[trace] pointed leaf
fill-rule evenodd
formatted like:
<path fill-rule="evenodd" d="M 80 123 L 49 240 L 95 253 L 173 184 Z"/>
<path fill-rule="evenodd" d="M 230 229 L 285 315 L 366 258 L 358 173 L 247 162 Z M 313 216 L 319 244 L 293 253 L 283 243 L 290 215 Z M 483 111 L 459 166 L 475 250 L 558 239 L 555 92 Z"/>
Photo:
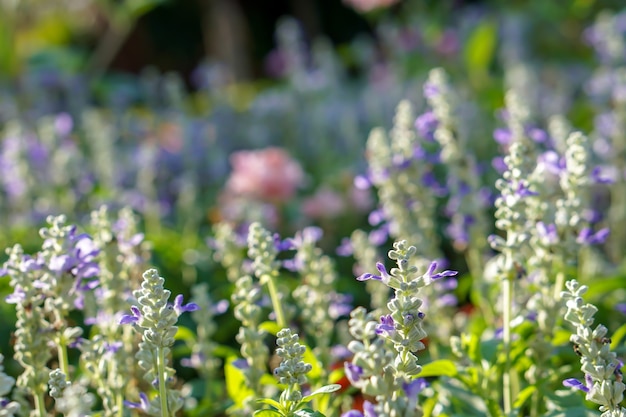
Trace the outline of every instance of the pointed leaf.
<path fill-rule="evenodd" d="M 233 362 L 239 358 L 233 356 L 228 359 L 224 367 L 226 386 L 227 392 L 232 401 L 238 406 L 242 406 L 245 399 L 255 394 L 254 392 L 247 384 L 245 376 L 242 370 L 236 367 Z"/>
<path fill-rule="evenodd" d="M 283 417 L 283 415 L 277 411 L 265 409 L 266 410 L 257 410 L 253 415 L 256 417 Z"/>
<path fill-rule="evenodd" d="M 532 385 L 523 389 L 518 395 L 514 403 L 513 402 L 513 407 L 517 408 L 521 408 L 527 400 L 531 397 L 533 393 L 537 391 L 537 387 L 533 385 Z"/>
<path fill-rule="evenodd" d="M 299 417 L 324 417 L 326 416 L 318 411 L 315 411 L 311 409 L 303 409 L 296 411 L 294 414 Z"/>
<path fill-rule="evenodd" d="M 488 21 L 484 21 L 470 35 L 465 47 L 464 54 L 465 62 L 468 70 L 472 76 L 482 76 L 486 74 L 489 66 L 493 59 L 496 45 L 497 35 L 497 29 L 495 23 Z"/>
<path fill-rule="evenodd" d="M 311 365 L 312 367 L 311 372 L 307 373 L 307 377 L 310 381 L 314 381 L 319 379 L 322 375 L 322 366 L 320 362 L 307 345 L 306 349 L 303 355 L 303 361 Z"/>
<path fill-rule="evenodd" d="M 281 404 L 275 400 L 268 398 L 261 398 L 263 399 L 258 399 L 257 402 L 266 404 L 271 406 L 277 409 L 279 409 L 281 408 Z"/>
<path fill-rule="evenodd" d="M 188 328 L 183 326 L 179 326 L 177 331 L 175 335 L 175 340 L 182 340 L 191 345 L 195 345 L 196 338 L 195 333 Z"/>
<path fill-rule="evenodd" d="M 418 375 L 418 377 L 426 377 L 445 376 L 452 377 L 456 376 L 458 372 L 456 366 L 453 361 L 449 360 L 445 360 L 437 360 L 422 366 L 422 370 Z"/>
<path fill-rule="evenodd" d="M 281 329 L 281 328 L 276 322 L 270 321 L 266 321 L 261 323 L 258 327 L 259 329 L 264 330 L 271 334 L 275 336 Z"/>
<path fill-rule="evenodd" d="M 311 400 L 313 398 L 320 395 L 330 393 L 337 391 L 341 389 L 341 385 L 337 384 L 331 384 L 322 387 L 316 390 L 312 393 L 306 396 L 302 399 L 303 402 L 307 402 Z"/>

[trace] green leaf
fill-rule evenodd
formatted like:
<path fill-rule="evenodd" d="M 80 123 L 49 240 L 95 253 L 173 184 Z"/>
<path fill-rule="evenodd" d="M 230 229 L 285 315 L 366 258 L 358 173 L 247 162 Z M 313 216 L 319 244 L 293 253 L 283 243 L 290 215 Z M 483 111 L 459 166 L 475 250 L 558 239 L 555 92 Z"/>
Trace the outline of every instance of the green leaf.
<path fill-rule="evenodd" d="M 622 342 L 622 341 L 626 335 L 626 324 L 620 326 L 613 334 L 611 337 L 611 342 L 610 347 L 613 351 L 614 350 L 623 343 Z"/>
<path fill-rule="evenodd" d="M 248 385 L 244 374 L 242 370 L 236 367 L 233 362 L 239 358 L 233 356 L 228 359 L 224 368 L 227 393 L 236 406 L 241 407 L 246 399 L 254 394 L 254 392 Z"/>
<path fill-rule="evenodd" d="M 126 7 L 127 11 L 135 18 L 137 18 L 148 12 L 157 6 L 166 2 L 163 0 L 127 0 Z"/>
<path fill-rule="evenodd" d="M 277 411 L 275 410 L 270 410 L 266 409 L 264 410 L 257 410 L 253 415 L 256 417 L 283 417 L 283 415 Z"/>
<path fill-rule="evenodd" d="M 280 326 L 275 322 L 271 321 L 265 321 L 258 326 L 259 329 L 266 331 L 271 334 L 275 336 L 280 330 L 282 330 Z"/>
<path fill-rule="evenodd" d="M 486 75 L 489 66 L 493 59 L 496 45 L 497 31 L 496 25 L 493 22 L 485 21 L 478 26 L 468 38 L 464 52 L 465 64 L 471 76 L 477 76 L 481 77 Z"/>
<path fill-rule="evenodd" d="M 178 328 L 177 332 L 175 336 L 175 340 L 182 340 L 192 346 L 195 344 L 196 338 L 194 332 L 189 329 L 189 328 L 182 326 L 178 326 Z"/>
<path fill-rule="evenodd" d="M 311 401 L 311 399 L 317 396 L 324 394 L 331 393 L 337 391 L 341 389 L 341 385 L 337 384 L 331 384 L 324 386 L 316 390 L 312 393 L 302 398 L 302 402 L 306 402 Z"/>
<path fill-rule="evenodd" d="M 258 399 L 257 402 L 266 404 L 271 406 L 277 409 L 279 409 L 282 407 L 280 403 L 278 401 L 268 398 L 261 398 L 263 399 Z"/>
<path fill-rule="evenodd" d="M 623 276 L 619 276 L 615 277 L 595 280 L 584 283 L 589 287 L 584 297 L 588 300 L 594 299 L 597 297 L 605 297 L 607 293 L 610 294 L 617 290 L 622 290 L 626 284 L 626 278 Z"/>
<path fill-rule="evenodd" d="M 513 407 L 518 408 L 519 408 L 531 397 L 533 393 L 537 391 L 537 387 L 534 385 L 525 388 L 519 393 L 516 399 L 513 404 Z"/>
<path fill-rule="evenodd" d="M 571 334 L 572 334 L 571 331 L 566 330 L 562 329 L 559 329 L 555 331 L 554 336 L 552 340 L 552 345 L 555 346 L 561 346 L 567 343 L 569 343 Z"/>
<path fill-rule="evenodd" d="M 307 345 L 306 349 L 303 355 L 303 361 L 311 365 L 312 367 L 311 372 L 307 373 L 307 377 L 312 381 L 318 380 L 322 375 L 323 370 L 320 362 Z"/>
<path fill-rule="evenodd" d="M 300 410 L 299 410 L 294 413 L 296 416 L 303 417 L 324 417 L 326 416 L 318 411 L 315 411 L 311 409 L 302 409 Z"/>
<path fill-rule="evenodd" d="M 418 377 L 427 377 L 444 376 L 453 377 L 458 374 L 457 368 L 453 361 L 445 359 L 437 360 L 422 366 L 422 370 L 418 375 Z"/>
<path fill-rule="evenodd" d="M 487 408 L 491 417 L 504 417 L 504 414 L 501 409 L 499 403 L 490 398 L 487 398 L 486 401 Z"/>

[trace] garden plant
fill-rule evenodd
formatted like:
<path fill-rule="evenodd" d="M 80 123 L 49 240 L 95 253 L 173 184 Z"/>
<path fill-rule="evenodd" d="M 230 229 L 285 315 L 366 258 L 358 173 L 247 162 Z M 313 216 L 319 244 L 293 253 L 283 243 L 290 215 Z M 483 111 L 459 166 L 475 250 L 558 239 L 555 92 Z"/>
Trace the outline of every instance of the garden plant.
<path fill-rule="evenodd" d="M 179 75 L 147 70 L 127 84 L 112 85 L 104 96 L 75 74 L 38 72 L 25 62 L 20 88 L 0 83 L 0 244 L 6 247 L 0 277 L 0 416 L 316 417 L 525 416 L 581 416 L 626 417 L 622 370 L 626 344 L 626 11 L 602 10 L 596 2 L 574 2 L 557 11 L 536 0 L 527 9 L 478 7 L 452 19 L 425 18 L 426 2 L 345 0 L 373 27 L 374 38 L 358 38 L 340 52 L 323 38 L 307 43 L 296 19 L 282 18 L 275 34 L 283 66 L 274 83 L 241 98 L 218 64 L 202 64 L 195 72 L 197 88 L 189 93 Z M 568 46 L 548 44 L 546 56 L 574 48 L 557 59 L 543 59 L 540 40 L 533 36 L 537 18 L 580 30 L 558 32 Z"/>

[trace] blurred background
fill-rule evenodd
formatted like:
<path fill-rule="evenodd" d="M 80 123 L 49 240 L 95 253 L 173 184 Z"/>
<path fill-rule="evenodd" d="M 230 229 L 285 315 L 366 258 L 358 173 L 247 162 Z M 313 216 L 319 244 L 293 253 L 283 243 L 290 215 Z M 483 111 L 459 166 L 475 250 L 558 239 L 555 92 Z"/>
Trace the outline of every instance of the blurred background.
<path fill-rule="evenodd" d="M 189 88 L 194 89 L 194 70 L 204 63 L 218 62 L 226 67 L 229 81 L 246 82 L 277 77 L 281 72 L 281 58 L 276 52 L 276 27 L 281 18 L 291 15 L 299 23 L 306 42 L 323 37 L 331 43 L 348 69 L 358 75 L 360 70 L 349 46 L 361 39 L 370 37 L 377 41 L 379 59 L 388 59 L 392 53 L 382 45 L 385 27 L 403 30 L 396 42 L 404 42 L 405 52 L 415 52 L 426 46 L 438 47 L 440 64 L 465 47 L 464 37 L 475 23 L 489 18 L 494 24 L 514 16 L 528 21 L 528 47 L 542 59 L 575 59 L 590 52 L 577 49 L 582 31 L 600 10 L 617 8 L 624 2 L 616 1 L 574 0 L 562 2 L 529 1 L 397 0 L 390 1 L 358 0 L 53 0 L 1 0 L 0 5 L 0 68 L 4 81 L 13 82 L 26 72 L 45 72 L 49 78 L 59 74 L 78 73 L 89 80 L 139 73 L 147 67 L 153 67 L 163 72 L 174 71 L 182 74 Z M 493 41 L 484 36 L 483 43 Z"/>

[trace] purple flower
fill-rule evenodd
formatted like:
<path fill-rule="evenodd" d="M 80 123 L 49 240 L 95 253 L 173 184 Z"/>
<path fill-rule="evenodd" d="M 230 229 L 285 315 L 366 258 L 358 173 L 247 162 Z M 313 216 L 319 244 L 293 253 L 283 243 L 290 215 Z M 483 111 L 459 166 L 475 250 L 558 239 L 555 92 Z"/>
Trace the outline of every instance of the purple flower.
<path fill-rule="evenodd" d="M 438 126 L 439 122 L 436 117 L 433 111 L 428 111 L 418 117 L 415 122 L 415 127 L 419 135 L 424 138 L 431 141 L 434 140 L 434 133 Z"/>
<path fill-rule="evenodd" d="M 536 224 L 538 235 L 542 238 L 546 239 L 549 244 L 554 244 L 558 243 L 559 239 L 557 231 L 556 225 L 551 223 L 551 224 L 546 225 L 544 222 L 540 221 Z"/>
<path fill-rule="evenodd" d="M 201 369 L 206 362 L 206 358 L 204 354 L 197 352 L 193 352 L 189 358 L 182 358 L 180 362 L 182 366 L 183 366 L 195 369 Z"/>
<path fill-rule="evenodd" d="M 345 374 L 348 379 L 352 385 L 356 385 L 363 374 L 363 369 L 359 366 L 347 361 L 344 364 Z"/>
<path fill-rule="evenodd" d="M 383 315 L 380 319 L 381 323 L 376 325 L 376 334 L 381 335 L 387 337 L 393 337 L 396 330 L 395 327 L 395 323 L 391 315 Z"/>
<path fill-rule="evenodd" d="M 119 324 L 137 324 L 142 317 L 142 314 L 140 310 L 137 306 L 132 306 L 130 307 L 132 314 L 130 315 L 127 314 L 122 316 L 120 320 Z"/>
<path fill-rule="evenodd" d="M 5 299 L 5 302 L 9 304 L 18 304 L 25 300 L 26 298 L 26 294 L 24 290 L 20 286 L 16 286 L 13 293 L 9 294 Z"/>
<path fill-rule="evenodd" d="M 232 365 L 236 368 L 242 370 L 248 369 L 251 367 L 250 366 L 246 359 L 242 358 L 240 358 L 231 362 Z"/>
<path fill-rule="evenodd" d="M 282 252 L 280 251 L 290 250 L 295 248 L 295 244 L 293 239 L 289 238 L 282 240 L 281 241 L 280 234 L 276 233 L 273 235 L 274 241 L 274 245 L 277 251 Z"/>
<path fill-rule="evenodd" d="M 428 284 L 435 280 L 445 277 L 457 276 L 458 271 L 445 270 L 439 273 L 433 274 L 439 264 L 435 261 L 433 261 L 426 272 L 423 277 L 427 285 Z"/>
<path fill-rule="evenodd" d="M 368 223 L 372 226 L 376 226 L 383 222 L 385 220 L 385 216 L 384 212 L 381 207 L 380 209 L 373 210 L 368 216 Z"/>
<path fill-rule="evenodd" d="M 355 188 L 359 189 L 360 190 L 366 190 L 371 188 L 373 184 L 369 176 L 370 175 L 358 175 L 356 176 L 355 176 L 353 181 Z"/>
<path fill-rule="evenodd" d="M 589 245 L 600 244 L 604 243 L 610 234 L 610 229 L 606 228 L 601 229 L 595 233 L 593 233 L 592 229 L 586 227 L 581 230 L 576 240 L 576 242 L 582 245 Z"/>
<path fill-rule="evenodd" d="M 365 273 L 356 278 L 359 281 L 365 281 L 371 279 L 380 281 L 386 284 L 390 281 L 390 276 L 385 267 L 381 262 L 377 262 L 376 267 L 381 275 L 377 275 L 369 273 Z"/>
<path fill-rule="evenodd" d="M 190 312 L 199 310 L 200 308 L 197 304 L 192 302 L 185 305 L 183 305 L 183 296 L 184 295 L 180 294 L 175 297 L 174 305 L 173 306 L 175 311 L 178 316 L 185 312 Z"/>
<path fill-rule="evenodd" d="M 380 246 L 384 244 L 388 240 L 389 236 L 389 228 L 388 224 L 383 224 L 377 229 L 370 231 L 368 238 L 369 242 L 375 246 Z"/>
<path fill-rule="evenodd" d="M 591 181 L 595 184 L 612 184 L 616 181 L 615 180 L 606 175 L 601 167 L 594 167 L 590 175 L 591 179 Z"/>
<path fill-rule="evenodd" d="M 494 130 L 493 137 L 495 141 L 501 145 L 505 146 L 510 144 L 512 140 L 512 134 L 510 130 L 505 128 L 498 128 Z"/>
<path fill-rule="evenodd" d="M 340 244 L 336 249 L 336 254 L 340 256 L 345 257 L 349 256 L 353 254 L 353 249 L 352 244 L 350 238 L 343 237 Z"/>
<path fill-rule="evenodd" d="M 529 138 L 538 143 L 544 143 L 548 141 L 549 139 L 548 133 L 541 129 L 533 127 L 534 128 L 529 128 L 526 133 L 528 134 Z"/>
<path fill-rule="evenodd" d="M 428 383 L 425 378 L 417 378 L 412 381 L 407 383 L 403 383 L 403 390 L 405 391 L 405 395 L 410 398 L 416 396 L 428 386 Z"/>
<path fill-rule="evenodd" d="M 582 391 L 589 394 L 590 388 L 577 379 L 575 378 L 568 378 L 570 379 L 566 379 L 563 381 L 563 385 L 567 387 L 571 387 Z"/>
<path fill-rule="evenodd" d="M 334 319 L 344 316 L 349 316 L 349 315 L 353 308 L 352 304 L 351 304 L 353 300 L 351 295 L 336 293 L 337 292 L 332 292 L 328 295 L 330 299 L 329 311 L 328 312 L 330 317 Z"/>
<path fill-rule="evenodd" d="M 500 174 L 504 173 L 507 169 L 508 168 L 505 162 L 504 163 L 504 158 L 500 156 L 492 158 L 492 167 Z"/>
<path fill-rule="evenodd" d="M 364 413 L 364 417 L 378 417 L 378 414 L 376 413 L 374 404 L 369 401 L 365 400 L 363 404 Z"/>
<path fill-rule="evenodd" d="M 351 410 L 342 414 L 341 417 L 363 417 L 363 413 L 357 410 Z"/>
<path fill-rule="evenodd" d="M 556 175 L 560 175 L 563 171 L 565 167 L 565 159 L 559 156 L 557 152 L 550 150 L 543 153 L 538 156 L 538 162 L 543 165 L 546 171 L 552 174 Z"/>
<path fill-rule="evenodd" d="M 524 182 L 520 181 L 518 184 L 515 194 L 520 197 L 525 198 L 523 197 L 533 196 L 537 196 L 538 194 L 537 192 L 531 191 L 528 187 Z"/>
<path fill-rule="evenodd" d="M 124 405 L 130 408 L 136 409 L 140 409 L 146 412 L 149 410 L 150 404 L 150 403 L 146 394 L 142 392 L 139 394 L 140 400 L 140 402 L 136 402 L 124 401 Z"/>
<path fill-rule="evenodd" d="M 425 98 L 431 98 L 439 94 L 440 93 L 439 88 L 435 85 L 429 82 L 425 82 L 423 88 L 423 93 Z"/>
<path fill-rule="evenodd" d="M 104 342 L 103 346 L 106 352 L 110 354 L 114 354 L 120 349 L 123 347 L 123 343 L 120 341 L 116 341 L 118 342 L 111 342 L 113 343 L 105 342 Z"/>

